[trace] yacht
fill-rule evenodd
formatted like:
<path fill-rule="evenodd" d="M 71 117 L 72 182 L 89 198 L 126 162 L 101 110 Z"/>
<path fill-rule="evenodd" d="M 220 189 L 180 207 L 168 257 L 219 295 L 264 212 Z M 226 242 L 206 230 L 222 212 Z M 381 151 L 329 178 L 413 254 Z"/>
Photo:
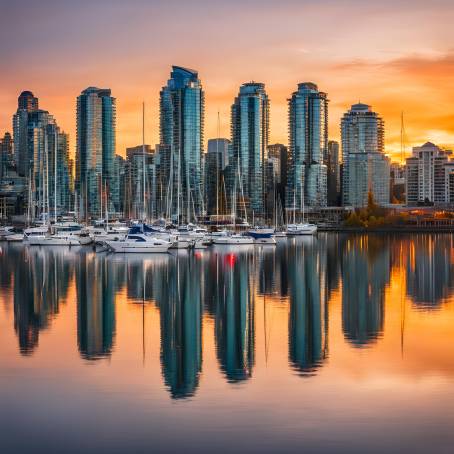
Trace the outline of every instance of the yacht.
<path fill-rule="evenodd" d="M 223 234 L 225 235 L 213 236 L 213 244 L 218 245 L 234 245 L 255 244 L 254 238 L 250 236 L 238 234 Z"/>
<path fill-rule="evenodd" d="M 82 225 L 72 222 L 64 222 L 60 223 L 56 223 L 52 226 L 54 233 L 41 235 L 38 231 L 36 235 L 29 235 L 27 239 L 28 243 L 33 246 L 77 246 L 90 244 L 92 240 L 87 230 L 84 229 Z"/>
<path fill-rule="evenodd" d="M 254 239 L 254 244 L 268 244 L 275 245 L 276 241 L 274 237 L 274 228 L 258 227 L 247 231 L 247 235 Z"/>
<path fill-rule="evenodd" d="M 0 241 L 6 239 L 6 237 L 15 233 L 14 231 L 14 227 L 12 226 L 2 226 L 4 227 L 0 227 Z"/>
<path fill-rule="evenodd" d="M 28 242 L 30 238 L 45 238 L 47 235 L 48 231 L 48 227 L 46 226 L 42 226 L 40 227 L 31 227 L 24 230 L 24 242 Z"/>
<path fill-rule="evenodd" d="M 286 232 L 287 236 L 312 235 L 313 235 L 317 233 L 317 227 L 315 224 L 303 223 L 299 223 L 297 224 L 289 224 L 288 223 Z"/>
<path fill-rule="evenodd" d="M 138 226 L 130 229 L 129 233 L 123 240 L 117 241 L 107 240 L 105 243 L 113 253 L 167 253 L 169 248 L 172 246 L 172 242 L 157 238 L 137 230 Z"/>
<path fill-rule="evenodd" d="M 14 229 L 12 234 L 8 235 L 5 237 L 6 241 L 11 242 L 22 242 L 24 238 L 24 234 L 23 230 L 19 229 Z"/>
<path fill-rule="evenodd" d="M 128 234 L 129 228 L 125 224 L 119 223 L 113 223 L 106 226 L 92 226 L 87 228 L 89 234 L 93 241 L 93 242 L 98 243 L 110 240 L 116 240 L 116 241 L 125 239 L 126 235 Z"/>

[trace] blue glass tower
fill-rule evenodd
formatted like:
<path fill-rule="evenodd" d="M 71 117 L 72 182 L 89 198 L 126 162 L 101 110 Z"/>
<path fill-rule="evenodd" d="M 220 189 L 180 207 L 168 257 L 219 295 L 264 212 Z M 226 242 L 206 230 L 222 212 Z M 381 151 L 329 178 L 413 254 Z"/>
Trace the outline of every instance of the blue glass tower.
<path fill-rule="evenodd" d="M 293 93 L 289 101 L 289 167 L 287 198 L 286 204 L 288 209 L 294 206 L 298 209 L 302 206 L 302 196 L 307 206 L 327 206 L 327 169 L 326 165 L 328 152 L 328 100 L 326 94 L 319 91 L 317 86 L 312 83 L 299 83 L 297 91 Z"/>
<path fill-rule="evenodd" d="M 263 165 L 267 150 L 269 134 L 269 99 L 263 83 L 250 82 L 242 85 L 239 94 L 235 99 L 231 109 L 232 149 L 232 162 L 230 166 L 230 190 L 236 189 L 244 200 L 240 201 L 239 208 L 243 203 L 249 210 L 259 216 L 263 215 L 264 207 L 263 195 L 264 191 L 264 180 Z M 239 187 L 235 185 L 235 181 L 241 182 Z"/>
<path fill-rule="evenodd" d="M 119 200 L 115 200 L 112 195 L 117 193 L 109 190 L 116 185 L 113 181 L 115 176 L 114 169 L 115 152 L 116 102 L 115 98 L 111 97 L 111 90 L 88 87 L 77 99 L 77 141 L 76 164 L 76 190 L 80 199 L 80 212 L 85 216 L 102 216 L 101 209 L 107 199 L 109 211 L 117 211 L 119 206 Z M 107 193 L 106 197 L 102 199 L 103 193 Z"/>
<path fill-rule="evenodd" d="M 170 148 L 170 160 L 169 165 L 163 168 L 167 175 L 161 175 L 161 179 L 168 182 L 166 190 L 166 208 L 167 216 L 179 222 L 183 220 L 188 222 L 204 212 L 201 182 L 201 161 L 203 150 L 204 104 L 204 92 L 197 71 L 173 65 L 170 78 L 167 84 L 160 92 L 160 146 Z"/>

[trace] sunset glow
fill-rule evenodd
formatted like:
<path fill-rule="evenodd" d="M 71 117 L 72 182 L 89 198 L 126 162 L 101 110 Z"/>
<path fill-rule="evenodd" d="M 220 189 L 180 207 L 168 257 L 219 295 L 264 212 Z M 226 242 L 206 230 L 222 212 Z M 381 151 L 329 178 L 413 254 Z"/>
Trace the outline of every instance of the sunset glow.
<path fill-rule="evenodd" d="M 11 117 L 16 108 L 18 95 L 23 89 L 31 90 L 40 99 L 40 107 L 50 111 L 70 136 L 70 153 L 75 154 L 75 105 L 78 94 L 88 86 L 109 87 L 117 100 L 117 153 L 124 156 L 126 146 L 134 146 L 141 142 L 141 103 L 146 102 L 146 142 L 153 145 L 159 142 L 159 90 L 167 81 L 172 63 L 198 69 L 206 95 L 205 140 L 217 136 L 217 111 L 221 112 L 221 136 L 230 137 L 230 106 L 242 83 L 252 80 L 264 82 L 271 101 L 271 142 L 287 143 L 287 100 L 299 82 L 312 81 L 330 96 L 329 133 L 331 139 L 339 139 L 339 121 L 342 114 L 357 100 L 371 105 L 384 118 L 386 127 L 386 152 L 396 159 L 400 158 L 400 118 L 404 111 L 407 155 L 411 147 L 429 140 L 441 146 L 454 147 L 454 34 L 452 27 L 454 11 L 449 0 L 436 0 L 432 2 L 398 0 L 369 3 L 354 0 L 294 1 L 195 1 L 190 3 L 176 0 L 162 2 L 137 0 L 129 2 L 94 0 L 69 3 L 46 0 L 39 3 L 28 1 L 26 27 L 19 27 L 24 21 L 24 3 L 3 5 L 0 20 L 2 68 L 0 76 L 0 134 L 11 129 Z"/>

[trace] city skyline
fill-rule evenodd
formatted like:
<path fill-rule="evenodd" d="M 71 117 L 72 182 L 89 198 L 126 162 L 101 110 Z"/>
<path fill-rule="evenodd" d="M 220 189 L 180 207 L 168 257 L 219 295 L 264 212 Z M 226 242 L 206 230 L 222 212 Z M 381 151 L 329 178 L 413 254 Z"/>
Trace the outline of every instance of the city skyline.
<path fill-rule="evenodd" d="M 263 10 L 257 10 L 255 1 L 246 2 L 236 9 L 217 2 L 196 2 L 189 11 L 180 7 L 182 2 L 173 1 L 164 6 L 154 2 L 134 2 L 134 9 L 116 2 L 107 11 L 101 35 L 95 13 L 107 4 L 102 1 L 91 2 L 87 13 L 78 5 L 59 5 L 49 0 L 42 3 L 39 10 L 32 4 L 28 6 L 34 19 L 17 40 L 7 39 L 22 9 L 8 4 L 2 16 L 9 21 L 1 26 L 0 38 L 4 44 L 3 61 L 7 62 L 0 78 L 0 98 L 3 108 L 0 114 L 0 134 L 11 130 L 11 115 L 15 110 L 18 94 L 24 90 L 31 90 L 54 115 L 62 129 L 70 134 L 70 154 L 74 158 L 76 145 L 75 107 L 77 94 L 87 86 L 108 86 L 117 100 L 117 153 L 124 156 L 126 148 L 141 143 L 141 100 L 146 102 L 146 142 L 153 146 L 159 142 L 159 91 L 166 80 L 169 67 L 174 64 L 197 69 L 206 94 L 205 141 L 217 136 L 217 111 L 221 114 L 221 137 L 230 138 L 230 107 L 240 85 L 251 80 L 265 83 L 270 100 L 270 143 L 287 143 L 287 100 L 298 83 L 310 81 L 323 88 L 330 100 L 329 139 L 340 140 L 339 124 L 342 114 L 357 100 L 373 106 L 386 122 L 386 152 L 395 160 L 400 158 L 400 116 L 404 110 L 407 139 L 407 158 L 412 147 L 430 141 L 447 147 L 454 145 L 454 122 L 450 111 L 453 100 L 453 81 L 448 77 L 454 65 L 454 57 L 449 46 L 452 34 L 448 26 L 454 15 L 450 8 L 443 8 L 448 2 L 440 0 L 428 6 L 418 1 L 383 2 L 379 5 L 358 5 L 356 1 L 326 2 L 321 3 L 285 1 L 276 6 L 269 2 Z M 254 15 L 261 24 L 251 36 L 247 24 Z M 162 29 L 166 24 L 173 29 L 167 40 L 162 40 Z M 82 38 L 77 31 L 80 23 L 84 24 L 85 33 Z M 221 23 L 208 19 L 217 14 L 223 18 Z M 171 20 L 173 14 L 178 20 L 185 13 L 188 21 Z M 25 69 L 32 64 L 34 69 L 32 75 Z M 234 37 L 229 30 L 233 25 L 237 31 Z M 180 39 L 189 32 L 189 38 L 184 42 Z M 54 39 L 64 33 L 64 40 Z M 248 46 L 240 45 L 247 38 Z M 316 31 L 322 25 L 324 33 Z M 273 29 L 280 33 L 268 33 Z"/>

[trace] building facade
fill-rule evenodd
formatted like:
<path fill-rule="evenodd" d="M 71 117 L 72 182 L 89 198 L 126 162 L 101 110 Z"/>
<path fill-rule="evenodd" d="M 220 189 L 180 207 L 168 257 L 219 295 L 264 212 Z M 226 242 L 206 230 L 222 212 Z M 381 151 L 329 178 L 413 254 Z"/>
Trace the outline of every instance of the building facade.
<path fill-rule="evenodd" d="M 327 175 L 327 200 L 329 206 L 338 206 L 340 203 L 340 191 L 341 187 L 340 176 L 339 143 L 335 141 L 329 141 L 328 144 Z"/>
<path fill-rule="evenodd" d="M 114 181 L 116 122 L 116 100 L 111 95 L 111 89 L 100 89 L 93 86 L 83 90 L 77 100 L 77 136 L 76 159 L 76 180 L 75 187 L 79 200 L 79 213 L 84 217 L 103 217 L 107 206 L 109 212 L 117 212 L 119 208 L 119 200 L 116 192 L 111 190 L 117 186 Z"/>
<path fill-rule="evenodd" d="M 342 202 L 344 206 L 360 207 L 365 205 L 364 200 L 367 204 L 368 193 L 371 191 L 377 204 L 389 204 L 389 188 L 390 184 L 389 167 L 389 162 L 384 154 L 384 121 L 377 113 L 373 112 L 370 106 L 359 103 L 352 106 L 350 110 L 344 114 L 341 123 L 342 157 L 343 164 L 342 169 Z M 386 189 L 381 189 L 381 185 L 386 185 Z"/>
<path fill-rule="evenodd" d="M 207 153 L 205 157 L 205 195 L 207 215 L 222 215 L 226 213 L 226 205 L 225 201 L 226 197 L 225 186 L 225 171 L 229 163 L 229 157 L 231 146 L 230 140 L 223 138 L 213 139 L 208 140 L 208 146 Z"/>
<path fill-rule="evenodd" d="M 288 209 L 300 209 L 304 204 L 313 207 L 327 206 L 327 168 L 326 163 L 328 155 L 328 101 L 326 93 L 320 92 L 314 83 L 307 82 L 298 84 L 298 89 L 294 92 L 289 100 L 289 169 L 286 205 Z"/>
<path fill-rule="evenodd" d="M 240 205 L 245 207 L 247 213 L 260 217 L 265 215 L 264 208 L 265 174 L 263 169 L 269 138 L 269 99 L 263 83 L 250 82 L 243 84 L 240 88 L 239 93 L 231 107 L 232 160 L 229 166 L 228 192 L 230 193 L 229 200 L 240 199 Z"/>
<path fill-rule="evenodd" d="M 413 148 L 412 156 L 406 160 L 405 176 L 406 186 L 406 202 L 408 206 L 427 205 L 439 205 L 453 203 L 451 197 L 452 163 L 450 160 L 451 152 L 442 149 L 430 142 L 428 142 L 421 146 Z"/>
<path fill-rule="evenodd" d="M 184 220 L 188 223 L 205 211 L 205 205 L 202 196 L 202 164 L 204 121 L 204 93 L 197 71 L 173 65 L 171 74 L 166 86 L 160 91 L 160 143 L 161 149 L 160 158 L 163 158 L 160 167 L 162 173 L 159 177 L 161 182 L 168 182 L 166 190 L 166 216 L 178 222 Z M 169 156 L 163 155 L 166 150 Z"/>

